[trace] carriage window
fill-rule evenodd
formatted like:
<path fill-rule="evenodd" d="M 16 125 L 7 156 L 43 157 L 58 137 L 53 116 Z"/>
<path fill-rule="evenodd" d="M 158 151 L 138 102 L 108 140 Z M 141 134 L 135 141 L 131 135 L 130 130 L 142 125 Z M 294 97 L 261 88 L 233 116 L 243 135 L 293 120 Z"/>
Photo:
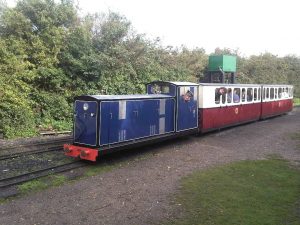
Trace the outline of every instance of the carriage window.
<path fill-rule="evenodd" d="M 225 92 L 222 96 L 221 94 L 222 103 L 223 105 L 226 101 L 226 94 Z"/>
<path fill-rule="evenodd" d="M 254 88 L 254 101 L 258 100 L 257 99 L 257 88 Z"/>
<path fill-rule="evenodd" d="M 270 99 L 274 99 L 274 88 L 270 88 Z"/>
<path fill-rule="evenodd" d="M 283 98 L 287 98 L 288 96 L 288 88 L 283 88 L 282 98 L 283 96 Z"/>
<path fill-rule="evenodd" d="M 266 94 L 265 92 L 266 96 L 266 99 L 269 99 L 269 88 L 266 88 Z"/>
<path fill-rule="evenodd" d="M 242 102 L 244 102 L 246 98 L 246 93 L 245 88 L 242 88 Z"/>
<path fill-rule="evenodd" d="M 226 100 L 226 92 L 227 92 L 226 88 L 222 87 L 220 88 L 216 88 L 215 91 L 215 104 L 220 104 L 220 99 L 224 105 L 225 102 Z"/>
<path fill-rule="evenodd" d="M 277 95 L 278 89 L 276 87 L 274 90 L 274 98 L 277 99 Z"/>
<path fill-rule="evenodd" d="M 240 88 L 234 88 L 233 95 L 233 102 L 235 103 L 239 103 L 240 101 Z"/>
<path fill-rule="evenodd" d="M 253 89 L 251 88 L 247 88 L 247 102 L 251 102 L 253 99 Z"/>
<path fill-rule="evenodd" d="M 261 88 L 258 88 L 258 100 L 260 100 L 261 94 Z"/>
<path fill-rule="evenodd" d="M 293 89 L 291 88 L 289 88 L 289 97 L 292 97 L 293 95 Z"/>
<path fill-rule="evenodd" d="M 215 91 L 215 104 L 219 104 L 220 102 L 220 94 L 218 93 L 219 89 L 220 88 L 216 88 Z"/>
<path fill-rule="evenodd" d="M 228 88 L 227 95 L 227 102 L 230 103 L 231 103 L 232 99 L 232 89 L 230 88 Z"/>
<path fill-rule="evenodd" d="M 282 98 L 282 88 L 278 88 L 278 98 Z"/>

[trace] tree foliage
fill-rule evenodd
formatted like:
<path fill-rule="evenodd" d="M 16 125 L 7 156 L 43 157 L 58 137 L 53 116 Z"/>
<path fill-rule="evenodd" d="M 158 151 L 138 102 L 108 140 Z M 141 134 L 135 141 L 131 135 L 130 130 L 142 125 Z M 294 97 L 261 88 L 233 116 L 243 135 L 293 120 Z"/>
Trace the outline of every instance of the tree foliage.
<path fill-rule="evenodd" d="M 124 17 L 112 11 L 106 14 L 96 14 L 80 17 L 73 1 L 69 0 L 56 1 L 52 0 L 19 0 L 14 8 L 7 7 L 4 0 L 0 0 L 0 127 L 0 131 L 7 137 L 13 137 L 35 135 L 39 129 L 71 129 L 72 117 L 72 104 L 74 96 L 84 94 L 118 94 L 145 93 L 145 83 L 156 80 L 192 81 L 196 82 L 203 78 L 207 68 L 208 56 L 202 48 L 189 49 L 183 46 L 179 48 L 167 47 L 162 46 L 159 39 L 151 40 L 142 35 L 135 32 L 130 22 Z M 217 48 L 215 53 L 220 54 L 224 53 L 238 55 L 238 81 L 242 83 L 290 83 L 296 85 L 295 95 L 300 96 L 299 85 L 300 59 L 295 56 L 278 57 L 268 53 L 247 58 L 240 56 L 238 51 Z"/>

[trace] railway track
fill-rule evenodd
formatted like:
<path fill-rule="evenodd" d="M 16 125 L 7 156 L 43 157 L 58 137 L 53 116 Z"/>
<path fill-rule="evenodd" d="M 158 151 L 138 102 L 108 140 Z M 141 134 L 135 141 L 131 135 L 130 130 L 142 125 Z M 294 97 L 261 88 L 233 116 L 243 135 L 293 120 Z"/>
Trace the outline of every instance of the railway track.
<path fill-rule="evenodd" d="M 63 150 L 62 146 L 53 146 L 55 147 L 50 147 L 46 149 L 38 150 L 34 150 L 21 152 L 9 154 L 4 155 L 0 155 L 0 161 L 5 160 L 21 157 L 23 156 L 36 154 L 49 152 L 54 151 L 61 151 Z"/>
<path fill-rule="evenodd" d="M 25 144 L 17 145 L 10 146 L 0 147 L 0 152 L 2 151 L 6 151 L 18 148 L 20 149 L 25 148 L 29 148 L 41 146 L 48 145 L 53 145 L 65 143 L 70 142 L 72 141 L 72 137 L 66 137 L 68 138 L 63 138 L 55 140 L 45 141 L 46 142 L 29 143 Z"/>
<path fill-rule="evenodd" d="M 6 174 L 8 170 L 9 171 L 14 171 L 9 174 L 3 176 L 5 177 L 0 178 L 0 189 L 16 185 L 35 179 L 49 175 L 66 171 L 85 166 L 88 164 L 80 161 L 65 162 L 62 152 L 63 148 L 62 144 L 67 143 L 72 141 L 71 137 L 67 138 L 63 138 L 56 140 L 34 143 L 29 143 L 20 145 L 8 146 L 0 149 L 0 153 L 7 153 L 0 155 L 0 167 Z M 55 153 L 61 151 L 62 158 L 58 155 L 61 155 Z M 14 152 L 10 150 L 20 150 Z M 50 161 L 56 162 L 55 166 L 54 164 Z M 46 162 L 49 158 L 50 163 Z M 39 155 L 37 156 L 31 157 L 34 155 Z"/>
<path fill-rule="evenodd" d="M 81 161 L 75 161 L 68 163 L 64 164 L 46 168 L 22 174 L 15 176 L 2 179 L 0 179 L 0 188 L 6 188 L 11 186 L 16 185 L 35 179 L 53 174 L 63 172 L 74 169 L 82 167 L 89 165 Z"/>

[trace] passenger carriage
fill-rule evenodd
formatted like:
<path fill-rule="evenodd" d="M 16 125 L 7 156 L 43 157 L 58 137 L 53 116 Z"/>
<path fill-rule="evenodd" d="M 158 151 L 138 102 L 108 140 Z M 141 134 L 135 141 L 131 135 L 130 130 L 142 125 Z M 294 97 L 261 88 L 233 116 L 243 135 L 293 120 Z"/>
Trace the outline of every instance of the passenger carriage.
<path fill-rule="evenodd" d="M 211 84 L 203 83 L 199 85 L 199 128 L 202 133 L 213 130 L 257 120 L 260 118 L 261 104 L 261 85 L 237 84 Z"/>
<path fill-rule="evenodd" d="M 262 88 L 262 101 L 261 118 L 265 118 L 278 115 L 292 110 L 293 106 L 293 86 L 291 85 L 263 85 Z"/>

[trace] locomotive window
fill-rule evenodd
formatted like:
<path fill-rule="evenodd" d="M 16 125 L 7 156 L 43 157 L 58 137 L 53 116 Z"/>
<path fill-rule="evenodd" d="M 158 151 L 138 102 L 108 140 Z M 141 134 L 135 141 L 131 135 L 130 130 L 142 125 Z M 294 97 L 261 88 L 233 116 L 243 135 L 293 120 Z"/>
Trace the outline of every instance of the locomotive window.
<path fill-rule="evenodd" d="M 232 102 L 232 89 L 230 88 L 228 88 L 227 95 L 227 102 L 230 103 Z"/>
<path fill-rule="evenodd" d="M 170 92 L 170 87 L 166 85 L 159 85 L 155 84 L 151 86 L 151 93 L 156 94 L 169 94 Z"/>
<path fill-rule="evenodd" d="M 151 86 L 151 93 L 156 94 L 162 93 L 161 92 L 161 86 L 160 86 L 156 84 L 155 84 Z"/>
<path fill-rule="evenodd" d="M 253 99 L 253 89 L 251 88 L 247 88 L 247 102 L 251 102 Z"/>
<path fill-rule="evenodd" d="M 234 88 L 233 97 L 233 102 L 235 103 L 239 103 L 240 101 L 240 88 Z"/>
<path fill-rule="evenodd" d="M 170 87 L 168 86 L 162 86 L 161 89 L 161 93 L 166 94 L 170 92 Z"/>
<path fill-rule="evenodd" d="M 282 88 L 278 88 L 278 98 L 282 98 Z"/>
<path fill-rule="evenodd" d="M 246 97 L 246 93 L 245 88 L 242 88 L 242 102 L 245 102 Z"/>
<path fill-rule="evenodd" d="M 274 88 L 270 88 L 270 99 L 274 99 Z"/>
<path fill-rule="evenodd" d="M 254 88 L 254 101 L 258 100 L 257 99 L 257 88 Z"/>

